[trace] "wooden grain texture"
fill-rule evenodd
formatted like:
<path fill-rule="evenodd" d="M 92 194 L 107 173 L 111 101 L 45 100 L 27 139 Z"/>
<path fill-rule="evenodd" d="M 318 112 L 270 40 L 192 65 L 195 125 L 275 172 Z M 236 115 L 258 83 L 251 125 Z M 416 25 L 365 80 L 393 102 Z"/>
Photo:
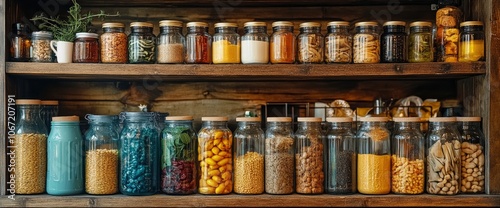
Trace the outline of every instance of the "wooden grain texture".
<path fill-rule="evenodd" d="M 7 160 L 5 150 L 6 150 L 6 117 L 5 113 L 7 108 L 6 107 L 6 91 L 5 87 L 6 75 L 5 71 L 6 49 L 5 45 L 6 33 L 4 32 L 0 32 L 0 50 L 3 50 L 3 52 L 0 51 L 0 84 L 0 102 L 1 109 L 0 114 L 0 135 L 2 135 L 0 139 L 0 148 L 4 150 L 4 151 L 0 151 L 0 196 L 4 196 L 6 192 Z M 0 0 L 0 31 L 5 31 L 5 12 L 6 0 Z"/>

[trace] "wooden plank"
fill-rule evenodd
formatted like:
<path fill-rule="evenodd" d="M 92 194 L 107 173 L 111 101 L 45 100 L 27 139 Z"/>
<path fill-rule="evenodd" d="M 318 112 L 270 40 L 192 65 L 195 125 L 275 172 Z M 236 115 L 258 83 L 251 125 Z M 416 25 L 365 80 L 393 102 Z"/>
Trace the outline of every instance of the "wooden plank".
<path fill-rule="evenodd" d="M 7 112 L 6 101 L 6 93 L 5 84 L 6 78 L 5 67 L 5 63 L 7 51 L 5 42 L 6 38 L 6 32 L 0 32 L 0 51 L 0 59 L 0 106 L 2 106 L 2 109 L 0 113 L 0 135 L 2 135 L 2 139 L 0 139 L 0 197 L 6 194 L 7 169 L 6 146 L 7 140 L 6 133 L 6 116 L 5 112 Z M 6 4 L 6 0 L 0 0 L 0 31 L 6 31 L 5 20 L 6 15 L 6 10 L 5 8 Z"/>

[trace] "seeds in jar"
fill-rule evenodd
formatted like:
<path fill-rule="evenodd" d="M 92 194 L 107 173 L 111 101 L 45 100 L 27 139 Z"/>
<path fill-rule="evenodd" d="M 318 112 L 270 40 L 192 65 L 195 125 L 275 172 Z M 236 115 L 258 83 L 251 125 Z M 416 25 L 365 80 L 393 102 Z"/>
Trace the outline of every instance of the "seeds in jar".
<path fill-rule="evenodd" d="M 353 193 L 353 186 L 356 180 L 354 170 L 356 170 L 356 156 L 354 152 L 345 150 L 339 152 L 335 155 L 330 155 L 329 163 L 330 163 L 330 171 L 325 173 L 326 177 L 330 177 L 326 185 L 325 189 L 330 193 L 342 194 L 345 193 Z M 333 156 L 337 158 L 331 158 L 332 156 Z"/>
<path fill-rule="evenodd" d="M 296 189 L 297 193 L 314 194 L 323 193 L 324 189 L 323 182 L 324 182 L 323 161 L 323 146 L 322 142 L 320 138 L 309 138 L 310 143 L 311 142 L 310 146 L 305 146 L 301 148 L 295 156 L 296 166 Z"/>
<path fill-rule="evenodd" d="M 467 142 L 463 142 L 461 146 L 461 180 L 461 192 L 466 193 L 473 193 L 484 192 L 485 175 L 484 174 L 485 157 L 484 153 L 483 148 L 480 144 L 476 144 Z"/>
<path fill-rule="evenodd" d="M 264 156 L 256 152 L 247 152 L 246 154 L 239 156 L 235 158 L 234 177 L 234 192 L 241 194 L 258 194 L 264 192 Z"/>
<path fill-rule="evenodd" d="M 157 59 L 158 63 L 183 63 L 184 59 L 184 48 L 183 44 L 161 44 L 157 46 Z"/>
<path fill-rule="evenodd" d="M 323 60 L 323 48 L 322 37 L 319 36 L 315 34 L 308 34 L 304 36 L 301 36 L 298 40 L 298 61 L 301 63 L 321 63 Z"/>
<path fill-rule="evenodd" d="M 290 137 L 274 137 L 272 138 L 267 138 L 265 142 L 266 144 L 265 149 L 266 153 L 265 158 L 265 187 L 266 193 L 273 194 L 288 194 L 294 192 L 294 155 L 290 153 L 293 149 L 294 139 Z"/>
<path fill-rule="evenodd" d="M 233 170 L 232 161 L 232 133 L 229 131 L 202 129 L 198 135 L 199 148 L 198 149 L 198 158 L 200 169 L 200 178 L 198 192 L 201 194 L 228 194 L 232 192 L 233 183 L 232 174 Z"/>
<path fill-rule="evenodd" d="M 460 186 L 459 181 L 460 175 L 460 153 L 461 145 L 459 141 L 453 139 L 453 142 L 445 142 L 444 144 L 439 141 L 435 143 L 428 149 L 427 164 L 428 165 L 427 172 L 427 192 L 431 194 L 453 195 L 458 193 Z"/>
<path fill-rule="evenodd" d="M 91 150 L 86 152 L 85 169 L 86 176 L 85 181 L 86 192 L 90 194 L 115 194 L 118 190 L 118 164 L 119 166 L 118 157 L 118 150 L 114 149 L 97 149 L 95 150 Z"/>
<path fill-rule="evenodd" d="M 45 192 L 46 176 L 46 158 L 47 136 L 44 134 L 15 134 L 15 141 L 16 152 L 15 159 L 15 169 L 14 173 L 16 177 L 15 184 L 15 192 L 18 194 L 36 194 Z"/>
<path fill-rule="evenodd" d="M 326 46 L 325 55 L 325 61 L 328 63 L 350 63 L 352 60 L 352 40 L 347 36 L 334 35 L 330 35 L 325 38 L 325 48 Z"/>
<path fill-rule="evenodd" d="M 392 192 L 406 194 L 418 194 L 423 193 L 424 189 L 424 161 L 419 159 L 414 160 L 410 160 L 405 157 L 397 157 L 396 155 L 392 155 L 391 159 L 392 167 Z"/>
<path fill-rule="evenodd" d="M 127 63 L 127 35 L 124 33 L 103 33 L 100 38 L 101 54 L 101 63 Z"/>
<path fill-rule="evenodd" d="M 32 40 L 32 50 L 31 61 L 34 62 L 51 62 L 52 60 L 52 51 L 50 47 L 50 40 L 43 40 L 36 39 L 38 40 Z"/>
<path fill-rule="evenodd" d="M 353 39 L 354 39 L 353 54 L 354 59 L 354 63 L 379 63 L 380 61 L 380 43 L 378 39 L 374 35 L 370 34 L 356 34 Z"/>

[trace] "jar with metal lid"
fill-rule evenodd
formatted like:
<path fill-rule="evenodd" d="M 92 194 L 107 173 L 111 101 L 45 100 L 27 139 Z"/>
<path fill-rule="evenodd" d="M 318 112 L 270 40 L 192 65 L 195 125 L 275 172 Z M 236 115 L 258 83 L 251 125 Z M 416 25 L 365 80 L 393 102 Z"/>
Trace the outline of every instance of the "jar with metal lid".
<path fill-rule="evenodd" d="M 457 117 L 458 127 L 461 137 L 461 183 L 461 193 L 485 193 L 485 164 L 487 164 L 487 157 L 485 157 L 485 136 L 481 128 L 481 117 Z"/>
<path fill-rule="evenodd" d="M 231 23 L 223 22 L 221 23 L 217 23 L 214 25 L 215 29 L 215 34 L 213 35 L 212 52 L 213 60 L 212 60 L 214 64 L 219 64 L 223 63 L 228 64 L 233 64 L 240 63 L 241 58 L 240 57 L 240 37 L 238 33 L 237 34 L 238 26 L 236 23 Z"/>
<path fill-rule="evenodd" d="M 265 137 L 265 192 L 269 194 L 290 194 L 294 192 L 294 174 L 295 170 L 294 157 L 294 133 L 292 129 L 292 117 L 268 117 L 266 126 Z"/>
<path fill-rule="evenodd" d="M 408 43 L 409 41 L 408 56 L 408 61 L 412 63 L 427 62 L 431 62 L 434 60 L 433 49 L 432 22 L 426 22 L 418 21 L 410 23 L 410 33 Z"/>
<path fill-rule="evenodd" d="M 407 34 L 405 30 L 406 26 L 406 22 L 402 21 L 388 21 L 383 24 L 383 32 L 380 39 L 381 45 L 381 62 L 386 63 L 402 63 L 407 61 Z"/>
<path fill-rule="evenodd" d="M 212 36 L 208 32 L 208 23 L 202 22 L 187 22 L 186 46 L 186 53 L 185 62 L 191 64 L 210 64 L 212 61 Z"/>
<path fill-rule="evenodd" d="M 300 24 L 300 32 L 297 38 L 298 47 L 297 58 L 298 63 L 322 63 L 324 55 L 324 38 L 321 32 L 321 24 L 317 22 L 306 22 Z"/>
<path fill-rule="evenodd" d="M 360 124 L 360 128 L 357 132 L 357 141 L 358 145 L 357 156 L 357 186 L 359 193 L 366 194 L 388 194 L 391 190 L 391 162 L 390 139 L 390 132 L 387 128 L 388 117 L 359 117 Z"/>
<path fill-rule="evenodd" d="M 270 39 L 270 62 L 274 64 L 290 64 L 295 62 L 296 52 L 295 54 L 296 49 L 295 36 L 293 32 L 294 27 L 292 22 L 284 21 L 278 21 L 272 23 L 273 33 Z"/>
<path fill-rule="evenodd" d="M 99 37 L 100 45 L 100 57 L 102 63 L 127 63 L 128 57 L 127 52 L 128 54 L 128 45 L 127 36 L 124 30 L 124 23 L 102 23 L 103 34 Z"/>
<path fill-rule="evenodd" d="M 30 53 L 31 41 L 26 31 L 25 25 L 22 23 L 15 23 L 12 27 L 12 34 L 10 38 L 10 56 L 9 60 L 14 61 L 25 62 L 30 60 Z"/>
<path fill-rule="evenodd" d="M 264 132 L 261 128 L 261 117 L 236 117 L 237 124 L 237 128 L 234 133 L 234 192 L 240 194 L 260 194 L 264 192 L 264 148 L 265 136 Z"/>
<path fill-rule="evenodd" d="M 459 62 L 485 61 L 485 38 L 483 26 L 483 23 L 479 21 L 468 21 L 460 23 L 459 58 Z"/>
<path fill-rule="evenodd" d="M 246 22 L 244 25 L 245 34 L 241 38 L 241 62 L 244 64 L 267 64 L 269 61 L 269 37 L 267 33 L 267 24 L 264 22 Z"/>
<path fill-rule="evenodd" d="M 426 183 L 427 193 L 431 194 L 448 195 L 453 195 L 459 193 L 460 188 L 461 150 L 460 134 L 456 124 L 456 117 L 433 117 L 429 119 L 429 129 L 426 138 L 426 146 L 427 166 Z"/>
<path fill-rule="evenodd" d="M 349 32 L 349 22 L 343 21 L 334 21 L 328 23 L 327 28 L 328 33 L 325 37 L 325 61 L 328 63 L 350 63 L 352 60 L 352 37 Z"/>
<path fill-rule="evenodd" d="M 55 56 L 51 48 L 50 47 L 50 41 L 53 40 L 53 36 L 51 32 L 45 31 L 37 31 L 32 33 L 31 44 L 31 62 L 53 62 Z"/>
<path fill-rule="evenodd" d="M 76 33 L 76 38 L 74 42 L 73 62 L 76 63 L 98 63 L 99 61 L 99 47 L 98 34 L 94 33 L 80 32 L 82 33 Z"/>
<path fill-rule="evenodd" d="M 355 24 L 355 29 L 356 33 L 353 38 L 353 63 L 380 63 L 380 41 L 378 31 L 378 22 L 359 22 Z"/>
<path fill-rule="evenodd" d="M 228 194 L 232 192 L 233 186 L 233 180 L 232 176 L 233 171 L 232 158 L 232 152 L 233 134 L 227 125 L 228 117 L 202 117 L 202 126 L 198 133 L 198 158 L 200 170 L 199 172 L 200 177 L 198 193 L 203 194 Z"/>
<path fill-rule="evenodd" d="M 160 144 L 161 146 L 161 176 L 160 174 L 161 189 L 164 193 L 171 194 L 191 194 L 196 193 L 197 188 L 196 183 L 197 176 L 196 159 L 196 150 L 197 136 L 192 124 L 193 120 L 193 116 L 168 116 L 164 118 L 165 127 L 162 132 Z"/>
<path fill-rule="evenodd" d="M 460 0 L 439 0 L 438 3 L 439 8 L 436 13 L 436 38 L 435 36 L 436 44 L 435 43 L 436 51 L 436 62 L 458 62 L 459 38 L 459 24 L 462 20 L 462 12 L 459 7 L 461 6 Z"/>
<path fill-rule="evenodd" d="M 58 116 L 59 102 L 56 100 L 41 100 L 41 105 L 40 116 L 45 125 L 48 132 L 49 133 L 50 133 L 51 123 L 52 117 Z"/>
<path fill-rule="evenodd" d="M 128 54 L 129 56 L 128 61 L 133 64 L 135 63 L 150 64 L 154 64 L 156 61 L 156 38 L 153 33 L 153 24 L 148 22 L 133 22 L 130 24 L 131 32 L 128 37 Z"/>
<path fill-rule="evenodd" d="M 184 62 L 185 52 L 185 38 L 182 33 L 183 22 L 175 20 L 163 20 L 159 22 L 160 29 L 160 33 L 157 40 L 157 63 L 167 63 L 176 64 Z"/>

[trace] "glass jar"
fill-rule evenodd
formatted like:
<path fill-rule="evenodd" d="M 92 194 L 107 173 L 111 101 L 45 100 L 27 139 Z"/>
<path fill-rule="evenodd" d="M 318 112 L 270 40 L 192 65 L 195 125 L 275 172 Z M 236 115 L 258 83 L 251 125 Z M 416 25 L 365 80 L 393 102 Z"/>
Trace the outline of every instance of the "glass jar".
<path fill-rule="evenodd" d="M 420 117 L 393 117 L 394 124 L 394 128 L 392 136 L 392 143 L 391 147 L 392 151 L 391 163 L 392 169 L 392 192 L 398 194 L 420 194 L 424 192 L 425 180 L 424 159 L 425 161 L 425 138 L 420 129 L 421 121 Z"/>
<path fill-rule="evenodd" d="M 157 40 L 157 63 L 164 63 L 179 64 L 184 62 L 185 52 L 185 38 L 182 33 L 182 29 L 183 25 L 181 21 L 171 20 L 163 20 L 159 22 L 160 29 L 160 33 Z"/>
<path fill-rule="evenodd" d="M 16 102 L 16 108 L 15 139 L 13 144 L 9 143 L 10 146 L 15 146 L 15 170 L 13 174 L 15 174 L 15 193 L 20 194 L 37 194 L 45 192 L 46 186 L 47 138 L 47 131 L 45 126 L 39 115 L 40 115 L 40 100 L 24 99 L 18 99 Z"/>
<path fill-rule="evenodd" d="M 15 23 L 12 27 L 13 34 L 10 38 L 10 61 L 26 62 L 30 60 L 30 53 L 31 41 L 26 31 L 25 26 L 23 23 Z"/>
<path fill-rule="evenodd" d="M 460 187 L 460 180 L 461 160 L 460 156 L 461 152 L 460 134 L 457 128 L 456 121 L 456 117 L 433 117 L 429 119 L 429 130 L 426 139 L 427 172 L 426 177 L 426 181 L 427 193 L 431 194 L 450 195 L 458 194 Z"/>
<path fill-rule="evenodd" d="M 328 63 L 350 63 L 352 60 L 352 37 L 349 32 L 349 22 L 343 21 L 334 21 L 328 23 L 327 28 L 328 32 L 325 38 L 325 61 Z"/>
<path fill-rule="evenodd" d="M 151 195 L 157 192 L 158 186 L 158 176 L 159 172 L 158 151 L 159 134 L 155 124 L 155 113 L 151 112 L 122 112 L 120 116 L 124 118 L 124 125 L 120 135 L 120 192 L 125 195 Z"/>
<path fill-rule="evenodd" d="M 160 177 L 161 181 L 161 189 L 164 193 L 171 194 L 191 194 L 196 193 L 197 188 L 196 183 L 197 174 L 196 161 L 196 147 L 197 137 L 192 125 L 193 117 L 191 116 L 169 116 L 164 118 L 165 123 L 165 127 L 162 132 L 161 137 L 161 173 Z"/>
<path fill-rule="evenodd" d="M 130 24 L 131 32 L 128 37 L 128 53 L 129 57 L 128 59 L 129 63 L 154 64 L 156 61 L 156 56 L 155 54 L 156 50 L 156 46 L 155 35 L 151 32 L 153 32 L 153 24 L 148 22 L 133 22 Z"/>
<path fill-rule="evenodd" d="M 294 174 L 295 170 L 294 157 L 294 133 L 292 129 L 292 117 L 267 117 L 267 127 L 265 133 L 265 192 L 269 194 L 290 194 L 294 192 Z"/>
<path fill-rule="evenodd" d="M 359 117 L 360 124 L 360 128 L 357 133 L 358 146 L 357 165 L 357 186 L 359 193 L 366 194 L 388 194 L 391 190 L 391 163 L 390 140 L 390 132 L 387 128 L 387 122 L 390 120 L 386 117 Z"/>
<path fill-rule="evenodd" d="M 87 114 L 86 118 L 89 124 L 89 128 L 85 133 L 85 189 L 88 194 L 94 194 L 98 195 L 107 194 L 114 194 L 118 192 L 119 164 L 118 147 L 119 135 L 115 128 L 115 124 L 113 123 L 118 116 L 108 115 L 95 115 Z"/>
<path fill-rule="evenodd" d="M 76 63 L 98 63 L 99 61 L 99 47 L 98 34 L 94 33 L 90 33 L 83 32 L 79 33 L 76 33 L 76 38 L 74 42 L 73 62 Z"/>
<path fill-rule="evenodd" d="M 53 36 L 51 32 L 45 31 L 37 31 L 32 33 L 31 48 L 31 62 L 53 62 L 55 56 L 51 48 L 50 47 L 50 41 L 53 40 Z"/>
<path fill-rule="evenodd" d="M 485 157 L 485 136 L 481 128 L 481 117 L 457 117 L 457 121 L 459 122 L 458 128 L 461 136 L 461 182 L 461 193 L 485 193 L 485 164 L 487 164 L 487 157 Z"/>
<path fill-rule="evenodd" d="M 355 24 L 355 29 L 356 33 L 353 38 L 353 63 L 380 63 L 380 43 L 378 31 L 378 26 L 377 22 L 359 22 Z"/>
<path fill-rule="evenodd" d="M 469 21 L 460 23 L 460 35 L 459 60 L 460 62 L 483 61 L 485 60 L 485 44 L 484 46 L 485 39 L 483 25 L 483 23 L 479 21 Z"/>
<path fill-rule="evenodd" d="M 388 63 L 402 63 L 407 62 L 407 42 L 406 23 L 403 21 L 388 21 L 383 24 L 383 32 L 381 36 L 381 62 Z"/>
<path fill-rule="evenodd" d="M 223 63 L 228 64 L 233 64 L 240 63 L 240 37 L 237 32 L 238 26 L 236 23 L 217 23 L 214 25 L 215 29 L 215 33 L 213 36 L 212 50 L 213 60 L 213 64 L 219 64 Z"/>
<path fill-rule="evenodd" d="M 293 32 L 294 27 L 292 22 L 284 21 L 278 21 L 272 23 L 273 33 L 270 39 L 270 59 L 271 63 L 276 64 L 291 64 L 295 62 L 295 53 L 296 49 L 295 36 Z"/>
<path fill-rule="evenodd" d="M 355 136 L 352 129 L 353 119 L 350 117 L 327 117 L 327 143 L 325 162 L 326 163 L 325 174 L 326 178 L 325 185 L 326 192 L 332 194 L 351 194 L 356 193 L 356 146 Z"/>
<path fill-rule="evenodd" d="M 99 37 L 100 43 L 100 58 L 102 63 L 109 63 L 122 64 L 127 63 L 128 58 L 127 54 L 128 50 L 127 36 L 124 30 L 124 24 L 120 23 L 102 23 L 103 34 Z"/>
<path fill-rule="evenodd" d="M 234 145 L 234 192 L 240 194 L 260 194 L 264 192 L 264 144 L 265 136 L 264 132 L 261 128 L 261 117 L 238 117 L 236 119 L 238 126 L 234 133 L 235 140 Z"/>
<path fill-rule="evenodd" d="M 440 9 L 437 10 L 436 15 L 436 38 L 435 36 L 436 44 L 436 62 L 458 62 L 459 24 L 462 19 L 462 12 L 459 7 L 460 5 L 460 0 L 439 0 L 438 3 Z"/>
<path fill-rule="evenodd" d="M 232 174 L 233 170 L 232 159 L 232 150 L 233 134 L 227 125 L 228 117 L 202 117 L 202 126 L 198 133 L 198 158 L 200 170 L 199 172 L 200 177 L 198 193 L 203 194 L 228 194 L 232 192 L 233 184 Z"/>
<path fill-rule="evenodd" d="M 41 100 L 41 105 L 40 116 L 46 127 L 47 131 L 47 135 L 50 133 L 52 116 L 53 117 L 58 116 L 59 102 L 56 100 Z"/>
<path fill-rule="evenodd" d="M 298 48 L 297 57 L 298 63 L 323 63 L 324 52 L 323 48 L 324 42 L 324 38 L 321 33 L 321 24 L 317 22 L 306 22 L 300 24 L 300 32 L 297 38 Z"/>
<path fill-rule="evenodd" d="M 324 182 L 323 157 L 323 144 L 324 136 L 321 127 L 322 118 L 310 117 L 298 117 L 298 128 L 294 135 L 296 140 L 295 166 L 296 184 L 296 192 L 303 194 L 320 194 L 324 192 Z"/>
<path fill-rule="evenodd" d="M 267 33 L 267 24 L 264 22 L 246 22 L 244 25 L 245 33 L 241 39 L 241 62 L 244 64 L 267 64 L 269 61 L 269 37 Z"/>
<path fill-rule="evenodd" d="M 84 183 L 83 144 L 82 133 L 81 135 L 79 116 L 60 116 L 52 118 L 51 132 L 48 138 L 47 147 L 47 185 L 46 190 L 49 195 L 71 195 L 83 193 L 85 188 Z"/>
<path fill-rule="evenodd" d="M 185 62 L 191 64 L 210 64 L 212 61 L 212 36 L 208 32 L 208 23 L 202 22 L 187 22 L 186 46 L 186 53 Z"/>
<path fill-rule="evenodd" d="M 427 22 L 418 21 L 410 23 L 410 33 L 408 43 L 409 41 L 408 56 L 408 61 L 412 63 L 427 62 L 431 62 L 434 60 L 433 51 L 433 39 L 431 31 L 432 27 L 432 22 Z"/>

